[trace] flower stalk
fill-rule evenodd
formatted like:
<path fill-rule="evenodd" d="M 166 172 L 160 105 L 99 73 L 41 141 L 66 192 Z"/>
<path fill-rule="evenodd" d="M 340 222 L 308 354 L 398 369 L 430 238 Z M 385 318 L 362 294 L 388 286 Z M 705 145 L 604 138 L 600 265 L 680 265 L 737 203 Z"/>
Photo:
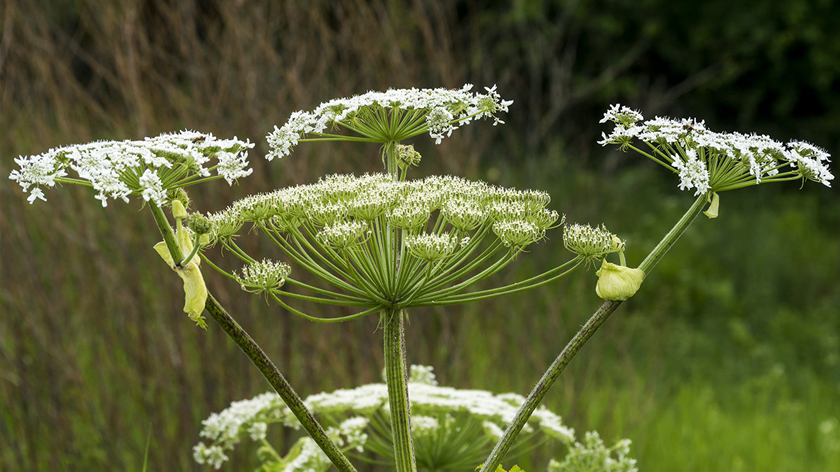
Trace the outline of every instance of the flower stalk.
<path fill-rule="evenodd" d="M 329 437 L 324 429 L 305 406 L 302 400 L 272 361 L 250 336 L 224 309 L 212 295 L 208 295 L 205 308 L 219 325 L 249 358 L 290 409 L 310 436 L 318 445 L 340 472 L 355 472 L 355 468 Z M 149 206 L 173 260 L 178 261 L 183 260 L 183 254 L 177 243 L 172 229 L 161 208 L 153 202 L 149 202 Z"/>
<path fill-rule="evenodd" d="M 616 309 L 621 305 L 622 301 L 616 300 L 607 300 L 600 307 L 570 341 L 550 366 L 528 396 L 523 404 L 484 464 L 479 472 L 494 472 L 514 442 L 516 438 L 538 405 L 540 405 L 548 392 L 565 368 L 585 344 Z M 707 201 L 707 195 L 700 195 L 689 209 L 676 224 L 647 256 L 638 268 L 648 274 L 701 213 Z"/>
<path fill-rule="evenodd" d="M 417 472 L 417 466 L 411 427 L 410 401 L 408 391 L 408 367 L 406 362 L 404 310 L 392 307 L 382 311 L 380 323 L 383 329 L 385 366 L 395 464 L 396 472 Z M 393 274 L 397 274 L 401 260 L 396 248 L 398 235 L 397 229 L 388 224 L 386 228 L 386 255 L 394 255 L 387 258 L 393 260 Z M 397 142 L 385 143 L 385 164 L 387 172 L 394 180 L 399 180 L 398 158 L 396 152 Z"/>
<path fill-rule="evenodd" d="M 387 309 L 382 311 L 381 322 L 384 334 L 384 349 L 386 380 L 387 385 L 395 463 L 397 472 L 416 472 L 417 470 L 413 439 L 411 435 L 410 405 L 408 393 L 408 374 L 405 355 L 404 321 L 405 313 L 399 309 Z"/>

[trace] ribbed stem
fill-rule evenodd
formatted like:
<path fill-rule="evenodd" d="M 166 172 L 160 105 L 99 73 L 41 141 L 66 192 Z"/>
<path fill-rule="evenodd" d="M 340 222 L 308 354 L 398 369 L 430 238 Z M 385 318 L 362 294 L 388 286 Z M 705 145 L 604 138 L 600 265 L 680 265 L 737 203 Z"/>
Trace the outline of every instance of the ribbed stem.
<path fill-rule="evenodd" d="M 399 309 L 387 309 L 382 311 L 381 322 L 384 333 L 384 348 L 386 380 L 388 392 L 395 463 L 397 472 L 417 472 L 413 441 L 411 435 L 410 408 L 408 393 L 408 376 L 405 355 L 404 328 L 404 312 Z"/>
<path fill-rule="evenodd" d="M 408 391 L 408 375 L 405 352 L 404 325 L 404 311 L 397 308 L 390 308 L 382 311 L 380 323 L 384 332 L 384 352 L 387 388 L 388 392 L 396 472 L 417 472 L 414 447 L 411 435 L 410 406 Z M 399 180 L 396 150 L 397 142 L 391 141 L 384 144 L 385 169 L 394 180 Z M 388 224 L 386 230 L 386 244 L 394 259 L 393 274 L 397 274 L 400 262 L 396 245 L 396 230 Z"/>
<path fill-rule="evenodd" d="M 531 392 L 482 467 L 480 472 L 495 471 L 535 409 L 542 402 L 548 391 L 568 364 L 613 312 L 621 305 L 622 301 L 605 301 L 601 306 L 576 334 L 554 361 Z M 706 195 L 701 195 L 684 215 L 651 252 L 639 266 L 646 274 L 656 265 L 702 211 L 707 199 Z"/>
<path fill-rule="evenodd" d="M 306 407 L 295 391 L 273 363 L 255 341 L 249 335 L 224 309 L 212 296 L 208 295 L 205 308 L 219 325 L 249 358 L 290 409 L 310 436 L 324 452 L 339 471 L 344 472 L 356 472 L 355 468 L 327 435 L 325 431 Z M 174 261 L 182 261 L 183 255 L 179 247 L 176 243 L 172 229 L 160 207 L 150 201 L 150 208 Z"/>

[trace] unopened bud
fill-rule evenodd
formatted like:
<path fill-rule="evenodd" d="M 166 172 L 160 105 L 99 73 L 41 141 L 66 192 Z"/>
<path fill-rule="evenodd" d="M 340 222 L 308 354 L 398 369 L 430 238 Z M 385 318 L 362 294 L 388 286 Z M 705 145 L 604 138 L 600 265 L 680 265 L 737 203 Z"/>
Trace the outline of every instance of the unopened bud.
<path fill-rule="evenodd" d="M 171 206 L 172 204 L 172 211 L 173 217 L 178 219 L 187 218 L 188 214 L 184 205 L 180 200 L 173 200 Z"/>
<path fill-rule="evenodd" d="M 396 153 L 398 160 L 398 164 L 402 170 L 409 166 L 418 166 L 421 160 L 421 156 L 419 152 L 415 151 L 413 145 L 406 145 L 396 144 Z"/>
<path fill-rule="evenodd" d="M 623 301 L 628 299 L 634 295 L 641 285 L 645 277 L 645 273 L 641 269 L 631 268 L 614 264 L 603 260 L 601 267 L 596 273 L 599 278 L 596 287 L 596 294 L 603 299 Z"/>
<path fill-rule="evenodd" d="M 189 207 L 190 201 L 187 193 L 184 189 L 180 187 L 176 187 L 171 189 L 167 191 L 167 196 L 170 202 L 174 203 L 175 201 L 179 201 L 185 208 Z"/>
<path fill-rule="evenodd" d="M 209 219 L 205 216 L 198 213 L 194 213 L 189 216 L 187 223 L 187 227 L 195 233 L 199 235 L 204 235 L 211 232 L 212 228 L 212 225 Z"/>

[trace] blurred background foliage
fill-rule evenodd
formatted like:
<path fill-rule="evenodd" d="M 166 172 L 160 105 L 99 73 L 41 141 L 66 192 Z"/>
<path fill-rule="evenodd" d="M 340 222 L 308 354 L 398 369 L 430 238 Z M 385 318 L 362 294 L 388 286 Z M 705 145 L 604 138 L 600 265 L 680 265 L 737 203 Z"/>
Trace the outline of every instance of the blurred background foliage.
<path fill-rule="evenodd" d="M 17 156 L 35 154 L 59 145 L 102 139 L 135 139 L 186 128 L 255 140 L 252 175 L 233 188 L 217 182 L 191 191 L 198 210 L 217 210 L 241 195 L 317 179 L 325 173 L 378 171 L 377 149 L 338 145 L 302 145 L 283 161 L 264 162 L 265 135 L 297 109 L 309 109 L 330 98 L 390 88 L 497 84 L 502 97 L 515 100 L 504 126 L 471 124 L 437 147 L 424 137 L 415 143 L 425 157 L 418 174 L 453 173 L 505 185 L 549 190 L 555 208 L 576 222 L 604 223 L 628 241 L 630 263 L 637 263 L 692 202 L 673 178 L 639 157 L 596 146 L 606 106 L 619 101 L 652 115 L 691 116 L 706 120 L 711 129 L 767 133 L 780 140 L 807 139 L 836 154 L 840 143 L 840 36 L 835 33 L 840 4 L 827 0 L 761 0 L 737 5 L 731 1 L 599 0 L 490 1 L 292 0 L 281 2 L 229 0 L 6 0 L 0 13 L 0 175 L 7 176 Z M 596 428 L 608 441 L 630 436 L 642 471 L 840 470 L 840 290 L 838 286 L 840 211 L 837 190 L 792 184 L 762 186 L 722 195 L 721 218 L 699 220 L 649 278 L 645 288 L 606 324 L 550 393 L 548 405 L 580 432 Z M 141 470 L 149 441 L 148 470 L 199 470 L 190 457 L 203 418 L 235 401 L 266 391 L 268 386 L 220 329 L 197 330 L 181 311 L 181 284 L 150 250 L 160 236 L 138 201 L 101 208 L 85 189 L 67 187 L 46 192 L 49 202 L 29 205 L 13 181 L 0 178 L 0 470 Z M 525 393 L 597 304 L 591 270 L 537 291 L 486 303 L 413 313 L 408 333 L 409 362 L 433 365 L 444 385 Z M 379 380 L 382 363 L 375 317 L 338 326 L 311 325 L 244 293 L 215 274 L 207 274 L 209 287 L 277 362 L 302 395 Z M 567 259 L 557 231 L 503 276 L 511 280 Z M 241 447 L 228 470 L 251 469 L 254 448 Z M 527 470 L 542 470 L 551 451 L 517 461 Z M 256 241 L 245 241 L 255 253 L 272 251 Z M 273 441 L 290 440 L 275 430 Z"/>

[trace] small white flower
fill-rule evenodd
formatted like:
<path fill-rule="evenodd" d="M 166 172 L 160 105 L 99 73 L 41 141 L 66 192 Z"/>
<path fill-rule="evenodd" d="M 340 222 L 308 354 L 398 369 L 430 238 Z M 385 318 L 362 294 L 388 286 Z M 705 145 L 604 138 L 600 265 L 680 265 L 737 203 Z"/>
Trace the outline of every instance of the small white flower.
<path fill-rule="evenodd" d="M 643 120 L 642 114 L 638 111 L 619 104 L 612 104 L 599 122 L 600 123 L 604 123 L 608 121 L 624 124 L 628 124 Z"/>
<path fill-rule="evenodd" d="M 422 435 L 430 436 L 441 426 L 435 417 L 420 415 L 413 415 L 411 418 L 411 426 L 412 434 L 416 436 L 424 436 Z"/>
<path fill-rule="evenodd" d="M 166 200 L 166 193 L 161 180 L 157 173 L 147 168 L 139 179 L 140 187 L 142 190 L 142 198 L 146 201 L 152 201 L 161 206 L 165 204 Z"/>
<path fill-rule="evenodd" d="M 701 195 L 706 193 L 710 189 L 709 180 L 709 172 L 704 163 L 697 158 L 697 152 L 693 149 L 686 150 L 686 161 L 684 161 L 678 156 L 673 157 L 672 166 L 679 171 L 681 181 L 678 187 L 682 190 L 694 188 L 696 189 L 695 195 Z"/>
<path fill-rule="evenodd" d="M 265 439 L 267 430 L 267 424 L 264 422 L 254 422 L 250 427 L 248 431 L 249 435 L 252 440 L 257 441 Z"/>
<path fill-rule="evenodd" d="M 44 201 L 46 201 L 46 199 L 41 189 L 37 187 L 35 187 L 30 191 L 30 195 L 27 198 L 27 200 L 30 204 L 34 202 L 35 199 L 40 199 Z"/>
<path fill-rule="evenodd" d="M 317 235 L 320 240 L 339 250 L 345 250 L 360 244 L 369 234 L 368 226 L 365 222 L 356 220 L 350 221 L 341 221 L 324 227 Z"/>
<path fill-rule="evenodd" d="M 539 229 L 536 224 L 522 220 L 503 220 L 495 222 L 492 228 L 495 234 L 498 236 L 505 246 L 522 247 L 526 246 L 539 240 L 543 237 L 545 231 Z"/>
<path fill-rule="evenodd" d="M 248 167 L 247 154 L 243 153 L 235 153 L 223 151 L 216 154 L 218 161 L 217 173 L 226 180 L 229 185 L 239 178 L 248 176 L 254 171 Z"/>
<path fill-rule="evenodd" d="M 225 454 L 221 447 L 215 445 L 207 448 L 203 443 L 200 443 L 193 448 L 193 456 L 195 461 L 200 464 L 208 464 L 217 469 L 221 468 L 222 464 L 229 459 Z"/>
<path fill-rule="evenodd" d="M 443 138 L 451 136 L 456 126 L 453 124 L 454 118 L 453 114 L 443 107 L 436 107 L 429 112 L 426 119 L 429 129 L 429 133 L 431 137 L 435 138 L 435 143 L 440 144 Z"/>

